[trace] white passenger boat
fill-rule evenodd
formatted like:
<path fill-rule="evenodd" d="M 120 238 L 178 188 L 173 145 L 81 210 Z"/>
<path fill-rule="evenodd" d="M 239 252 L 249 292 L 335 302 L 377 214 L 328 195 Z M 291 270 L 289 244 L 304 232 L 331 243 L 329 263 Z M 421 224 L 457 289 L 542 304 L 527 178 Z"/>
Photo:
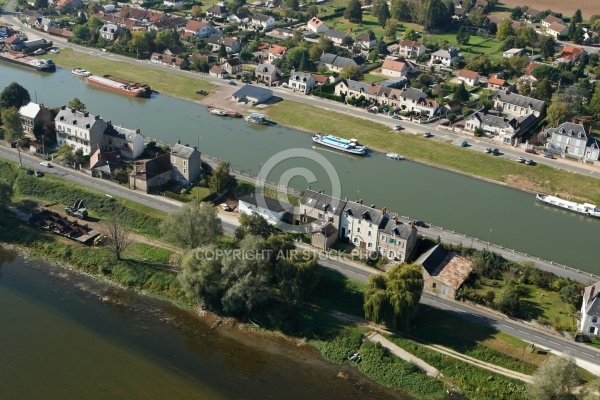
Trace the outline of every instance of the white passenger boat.
<path fill-rule="evenodd" d="M 71 71 L 72 73 L 73 74 L 79 76 L 87 77 L 91 75 L 92 75 L 92 73 L 81 68 L 76 68 Z"/>
<path fill-rule="evenodd" d="M 556 196 L 545 195 L 541 194 L 536 194 L 536 200 L 542 203 L 546 204 L 560 208 L 577 213 L 597 218 L 600 218 L 600 210 L 595 205 L 587 203 L 579 203 L 568 200 L 563 199 Z"/>
<path fill-rule="evenodd" d="M 404 158 L 404 157 L 396 153 L 386 153 L 386 157 L 391 158 L 389 159 L 399 160 L 403 160 Z"/>
<path fill-rule="evenodd" d="M 227 116 L 228 114 L 228 112 L 224 110 L 213 108 L 215 109 L 211 109 L 210 112 L 211 114 L 219 116 Z"/>
<path fill-rule="evenodd" d="M 368 147 L 364 146 L 359 146 L 356 139 L 349 140 L 338 137 L 331 135 L 327 135 L 317 134 L 312 137 L 312 139 L 314 142 L 328 147 L 352 154 L 361 155 L 363 156 L 367 154 Z"/>

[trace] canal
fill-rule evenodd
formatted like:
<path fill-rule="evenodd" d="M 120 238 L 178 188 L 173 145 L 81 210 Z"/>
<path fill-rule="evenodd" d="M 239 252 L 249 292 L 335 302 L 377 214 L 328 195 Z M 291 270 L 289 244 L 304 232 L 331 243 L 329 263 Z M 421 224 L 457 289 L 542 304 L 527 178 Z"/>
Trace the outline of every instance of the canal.
<path fill-rule="evenodd" d="M 246 333 L 222 327 L 212 330 L 209 325 L 191 312 L 180 309 L 167 302 L 145 297 L 69 270 L 25 259 L 0 247 L 0 358 L 0 392 L 3 399 L 53 400 L 74 399 L 249 399 L 391 399 L 406 399 L 365 379 L 351 367 L 341 367 L 325 362 L 312 347 L 295 345 L 283 339 Z M 345 379 L 338 378 L 340 369 Z"/>
<path fill-rule="evenodd" d="M 313 148 L 310 136 L 299 131 L 278 126 L 256 127 L 238 119 L 225 119 L 211 115 L 200 105 L 160 95 L 153 95 L 153 99 L 134 99 L 87 85 L 84 80 L 61 68 L 54 74 L 44 74 L 10 65 L 0 64 L 0 88 L 15 80 L 28 89 L 33 99 L 51 106 L 66 104 L 75 96 L 83 101 L 92 114 L 98 114 L 115 124 L 140 129 L 144 135 L 172 144 L 177 141 L 194 146 L 199 142 L 201 152 L 229 161 L 232 168 L 255 175 L 275 156 L 288 149 L 312 150 L 309 157 L 299 151 L 293 151 L 269 171 L 268 179 L 272 181 L 288 181 L 289 175 L 298 175 L 289 180 L 290 185 L 304 190 L 310 183 L 313 189 L 322 189 L 330 194 L 332 190 L 332 181 L 339 179 L 342 196 L 351 199 L 363 199 L 364 203 L 389 210 L 501 245 L 589 272 L 600 274 L 592 243 L 593 238 L 600 236 L 600 221 L 587 218 L 545 206 L 536 203 L 533 195 L 417 163 L 387 159 L 383 154 L 374 153 L 362 159 L 319 148 Z M 328 167 L 313 154 L 323 156 L 334 168 Z M 349 127 L 348 138 L 354 135 Z M 316 181 L 311 183 L 313 174 Z"/>

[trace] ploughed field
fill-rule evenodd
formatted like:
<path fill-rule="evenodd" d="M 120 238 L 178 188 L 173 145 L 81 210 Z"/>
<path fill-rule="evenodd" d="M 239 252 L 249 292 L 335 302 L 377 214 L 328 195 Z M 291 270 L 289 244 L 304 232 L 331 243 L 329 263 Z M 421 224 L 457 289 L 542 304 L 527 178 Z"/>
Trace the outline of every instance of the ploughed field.
<path fill-rule="evenodd" d="M 531 0 L 524 2 L 521 0 L 502 0 L 499 2 L 507 7 L 512 8 L 519 6 L 527 5 L 532 8 L 542 11 L 550 9 L 554 12 L 559 12 L 568 17 L 572 16 L 578 8 L 581 10 L 584 20 L 588 20 L 593 14 L 600 14 L 600 2 L 597 0 L 581 0 L 574 2 L 562 0 Z"/>

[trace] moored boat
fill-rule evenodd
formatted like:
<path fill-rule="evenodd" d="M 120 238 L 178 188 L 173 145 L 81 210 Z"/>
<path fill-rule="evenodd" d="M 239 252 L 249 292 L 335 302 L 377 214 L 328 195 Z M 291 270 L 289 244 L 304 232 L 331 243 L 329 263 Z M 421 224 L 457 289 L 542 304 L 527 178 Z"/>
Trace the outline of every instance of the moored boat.
<path fill-rule="evenodd" d="M 252 114 L 245 116 L 244 119 L 248 122 L 258 124 L 268 125 L 270 123 L 269 122 L 266 115 L 257 113 L 252 113 Z"/>
<path fill-rule="evenodd" d="M 90 75 L 85 77 L 87 83 L 114 91 L 131 96 L 138 97 L 150 97 L 151 91 L 150 87 L 146 84 L 129 81 L 118 78 L 108 75 L 102 77 L 95 75 Z"/>
<path fill-rule="evenodd" d="M 580 214 L 597 218 L 600 218 L 600 210 L 595 205 L 587 203 L 579 203 L 568 200 L 563 199 L 556 196 L 545 195 L 541 194 L 536 194 L 536 200 L 542 203 L 567 210 L 573 212 Z"/>
<path fill-rule="evenodd" d="M 34 69 L 38 71 L 49 72 L 53 72 L 56 70 L 56 66 L 51 59 L 39 59 L 32 57 L 19 53 L 12 51 L 4 51 L 0 53 L 0 59 L 10 63 L 23 66 Z"/>
<path fill-rule="evenodd" d="M 214 115 L 221 116 L 228 116 L 228 112 L 224 110 L 213 108 L 215 109 L 210 109 L 210 111 L 209 112 Z"/>
<path fill-rule="evenodd" d="M 72 74 L 85 77 L 92 75 L 92 73 L 81 68 L 75 68 L 71 70 Z"/>
<path fill-rule="evenodd" d="M 396 153 L 386 153 L 386 157 L 391 158 L 389 159 L 399 160 L 403 160 L 404 158 L 404 157 Z"/>
<path fill-rule="evenodd" d="M 327 135 L 317 134 L 312 137 L 313 142 L 338 150 L 352 154 L 359 155 L 363 156 L 367 154 L 367 146 L 359 146 L 357 141 L 354 139 L 349 140 L 338 137 L 331 135 Z"/>

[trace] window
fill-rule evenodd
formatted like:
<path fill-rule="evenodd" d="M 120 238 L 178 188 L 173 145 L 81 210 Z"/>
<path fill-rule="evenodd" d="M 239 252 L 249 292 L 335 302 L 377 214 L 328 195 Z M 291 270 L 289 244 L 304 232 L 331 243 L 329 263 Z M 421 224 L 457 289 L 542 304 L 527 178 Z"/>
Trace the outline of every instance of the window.
<path fill-rule="evenodd" d="M 360 227 L 357 227 L 357 233 L 360 233 Z"/>
<path fill-rule="evenodd" d="M 185 167 L 183 170 L 183 171 L 184 176 L 187 172 Z"/>
<path fill-rule="evenodd" d="M 386 240 L 386 236 L 385 235 L 381 235 L 381 240 L 384 241 Z"/>
<path fill-rule="evenodd" d="M 432 283 L 432 288 L 436 288 L 436 283 Z"/>
<path fill-rule="evenodd" d="M 355 237 L 353 241 L 355 242 L 353 243 L 358 243 L 358 239 L 356 238 Z"/>
<path fill-rule="evenodd" d="M 590 327 L 589 329 L 589 333 L 594 334 L 595 334 L 596 330 L 596 328 L 594 327 Z"/>
<path fill-rule="evenodd" d="M 186 167 L 187 167 L 187 160 L 183 160 L 183 166 Z"/>
<path fill-rule="evenodd" d="M 323 214 L 322 213 L 318 213 L 318 218 L 321 219 L 323 218 Z"/>
<path fill-rule="evenodd" d="M 598 322 L 598 316 L 594 316 L 591 318 L 591 322 L 595 324 L 596 323 Z"/>
<path fill-rule="evenodd" d="M 368 243 L 368 248 L 371 248 L 372 246 L 372 244 L 370 243 Z"/>

